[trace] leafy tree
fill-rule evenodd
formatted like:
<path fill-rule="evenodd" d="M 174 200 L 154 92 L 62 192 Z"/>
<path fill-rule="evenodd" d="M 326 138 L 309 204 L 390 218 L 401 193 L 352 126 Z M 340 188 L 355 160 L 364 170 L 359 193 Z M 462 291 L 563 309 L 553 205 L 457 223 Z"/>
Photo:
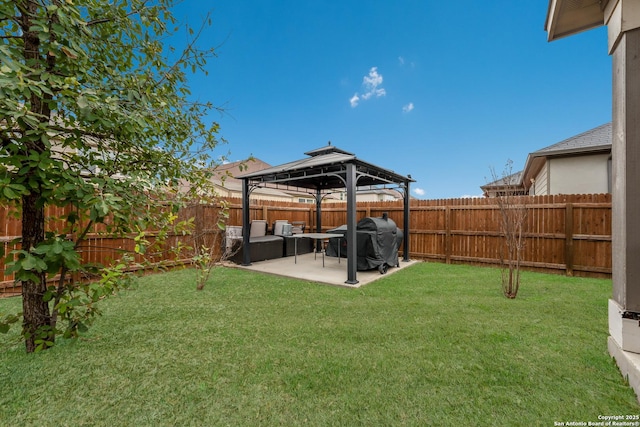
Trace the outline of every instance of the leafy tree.
<path fill-rule="evenodd" d="M 22 284 L 23 313 L 0 318 L 0 332 L 22 319 L 26 350 L 30 352 L 52 346 L 57 335 L 72 337 L 83 331 L 97 311 L 96 302 L 118 290 L 125 282 L 125 271 L 134 258 L 127 254 L 98 270 L 99 280 L 85 284 L 75 283 L 73 277 L 97 272 L 81 259 L 84 237 L 96 230 L 124 235 L 135 232 L 137 253 L 145 252 L 145 229 L 162 230 L 176 221 L 176 207 L 181 201 L 176 185 L 189 180 L 191 190 L 202 192 L 215 165 L 207 155 L 218 145 L 218 123 L 206 124 L 204 118 L 215 106 L 191 101 L 186 72 L 204 72 L 205 61 L 214 54 L 213 49 L 199 50 L 196 45 L 200 32 L 187 27 L 187 46 L 180 52 L 162 44 L 179 30 L 171 12 L 172 0 L 13 0 L 0 3 L 0 202 L 18 208 L 22 218 L 22 239 L 19 249 L 7 255 L 9 269 Z M 64 229 L 56 233 L 46 230 L 45 206 L 65 206 Z"/>

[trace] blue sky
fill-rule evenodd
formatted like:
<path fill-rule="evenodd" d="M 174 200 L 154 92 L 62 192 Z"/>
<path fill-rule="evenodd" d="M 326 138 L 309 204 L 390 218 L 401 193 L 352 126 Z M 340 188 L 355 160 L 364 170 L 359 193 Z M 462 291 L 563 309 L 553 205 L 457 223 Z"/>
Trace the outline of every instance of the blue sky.
<path fill-rule="evenodd" d="M 214 24 L 205 31 L 200 46 L 217 46 L 217 57 L 208 61 L 208 74 L 189 77 L 194 98 L 210 101 L 226 110 L 224 114 L 213 113 L 210 118 L 220 123 L 222 136 L 228 141 L 217 154 L 229 154 L 230 161 L 241 160 L 251 155 L 274 166 L 305 157 L 304 152 L 326 145 L 328 141 L 366 161 L 416 179 L 411 195 L 423 199 L 452 198 L 481 195 L 480 186 L 491 180 L 491 167 L 501 176 L 508 160 L 513 160 L 513 172 L 523 169 L 527 154 L 605 123 L 611 121 L 611 58 L 607 53 L 606 28 L 600 28 L 549 43 L 544 29 L 548 0 L 480 2 L 476 0 L 443 1 L 427 0 L 334 0 L 328 1 L 278 0 L 185 0 L 175 11 L 176 17 L 196 27 L 209 10 Z"/>

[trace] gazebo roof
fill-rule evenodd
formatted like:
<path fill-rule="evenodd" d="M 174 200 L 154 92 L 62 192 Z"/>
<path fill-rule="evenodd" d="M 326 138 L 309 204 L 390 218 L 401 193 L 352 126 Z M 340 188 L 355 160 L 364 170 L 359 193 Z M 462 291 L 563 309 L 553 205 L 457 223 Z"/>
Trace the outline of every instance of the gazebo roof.
<path fill-rule="evenodd" d="M 320 190 L 342 188 L 346 187 L 346 164 L 355 164 L 357 169 L 358 177 L 357 187 L 390 184 L 403 184 L 409 182 L 416 182 L 409 176 L 403 176 L 393 171 L 360 160 L 353 154 L 333 146 L 329 142 L 327 146 L 306 152 L 309 157 L 287 163 L 251 173 L 240 175 L 236 178 L 246 180 L 253 184 L 269 183 L 290 185 L 295 187 Z"/>

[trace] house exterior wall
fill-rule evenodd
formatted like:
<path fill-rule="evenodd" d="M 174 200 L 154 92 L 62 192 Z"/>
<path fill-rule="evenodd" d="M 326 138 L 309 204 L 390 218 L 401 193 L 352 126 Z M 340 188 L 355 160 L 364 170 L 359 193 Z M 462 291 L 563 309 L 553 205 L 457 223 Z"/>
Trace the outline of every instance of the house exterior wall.
<path fill-rule="evenodd" d="M 536 178 L 533 187 L 534 187 L 534 191 L 532 195 L 549 195 L 549 182 L 548 175 L 549 173 L 548 162 L 546 162 L 542 168 Z"/>
<path fill-rule="evenodd" d="M 537 195 L 550 194 L 574 194 L 605 193 L 609 193 L 609 153 L 600 154 L 557 158 L 548 159 L 544 169 L 548 168 L 547 175 L 549 181 L 547 186 L 549 193 L 536 193 Z M 536 178 L 536 190 L 538 190 L 538 178 Z"/>
<path fill-rule="evenodd" d="M 268 200 L 284 202 L 293 202 L 297 201 L 292 196 L 288 196 L 271 194 L 263 194 L 258 190 L 251 193 L 251 199 L 256 200 Z M 242 192 L 216 185 L 215 186 L 216 191 L 219 197 L 223 199 L 234 198 L 242 198 Z"/>
<path fill-rule="evenodd" d="M 291 197 L 286 197 L 268 194 L 261 194 L 255 191 L 253 193 L 252 191 L 250 198 L 253 200 L 267 200 L 274 201 L 291 202 L 295 202 L 298 200 Z"/>
<path fill-rule="evenodd" d="M 392 196 L 387 194 L 369 193 L 360 194 L 356 193 L 356 198 L 357 202 L 370 202 L 389 201 L 393 201 L 397 199 Z"/>
<path fill-rule="evenodd" d="M 293 198 L 293 200 L 294 202 L 312 204 L 316 204 L 315 199 L 307 197 L 299 196 L 297 196 Z"/>
<path fill-rule="evenodd" d="M 393 201 L 400 199 L 391 194 L 384 192 L 360 192 L 356 191 L 356 202 L 370 202 Z M 335 193 L 335 200 L 331 200 L 334 202 L 339 202 L 343 201 L 346 202 L 346 192 L 341 191 L 340 193 Z"/>

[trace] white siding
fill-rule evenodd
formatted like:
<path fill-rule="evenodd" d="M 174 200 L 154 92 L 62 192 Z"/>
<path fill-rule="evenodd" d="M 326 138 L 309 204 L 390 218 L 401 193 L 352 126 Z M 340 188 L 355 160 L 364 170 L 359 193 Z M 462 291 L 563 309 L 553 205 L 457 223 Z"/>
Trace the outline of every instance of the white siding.
<path fill-rule="evenodd" d="M 534 186 L 535 188 L 535 195 L 549 195 L 548 182 L 548 162 L 547 160 L 535 180 Z"/>
<path fill-rule="evenodd" d="M 361 202 L 375 202 L 380 200 L 377 194 L 372 193 L 358 194 L 357 192 L 356 197 L 356 201 Z"/>

